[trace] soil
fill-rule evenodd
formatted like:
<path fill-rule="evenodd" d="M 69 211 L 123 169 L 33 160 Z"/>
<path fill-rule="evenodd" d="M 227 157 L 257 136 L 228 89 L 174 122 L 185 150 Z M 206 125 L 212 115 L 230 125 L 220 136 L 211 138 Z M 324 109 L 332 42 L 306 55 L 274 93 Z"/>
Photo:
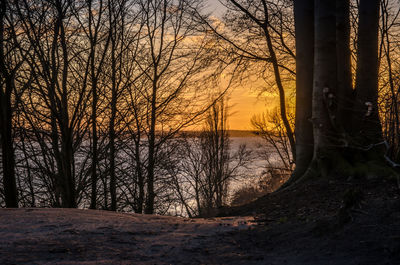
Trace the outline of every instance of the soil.
<path fill-rule="evenodd" d="M 295 264 L 400 264 L 400 202 L 399 189 L 396 183 L 372 180 L 366 181 L 326 181 L 320 180 L 292 189 L 269 194 L 249 204 L 237 207 L 220 209 L 219 214 L 233 216 L 203 219 L 196 219 L 117 213 L 102 211 L 67 209 L 0 209 L 0 264 Z"/>
<path fill-rule="evenodd" d="M 244 232 L 233 236 L 250 251 L 256 245 L 260 251 L 258 256 L 261 264 L 380 264 L 400 264 L 400 188 L 395 181 L 379 181 L 375 180 L 364 181 L 316 181 L 291 189 L 269 194 L 249 204 L 238 207 L 221 209 L 220 215 L 245 215 L 251 213 L 255 215 L 258 223 L 263 224 L 256 229 Z"/>

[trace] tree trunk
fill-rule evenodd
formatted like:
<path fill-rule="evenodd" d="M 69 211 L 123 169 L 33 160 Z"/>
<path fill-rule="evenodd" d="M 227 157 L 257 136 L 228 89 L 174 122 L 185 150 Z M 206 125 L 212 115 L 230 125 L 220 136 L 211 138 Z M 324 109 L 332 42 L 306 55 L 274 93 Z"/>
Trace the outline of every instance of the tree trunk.
<path fill-rule="evenodd" d="M 352 121 L 351 108 L 352 110 L 354 100 L 353 95 L 352 81 L 351 64 L 350 37 L 350 5 L 349 0 L 336 0 L 336 38 L 337 42 L 336 46 L 337 58 L 337 100 L 338 104 L 337 108 L 337 117 L 341 123 L 339 124 L 341 132 L 349 131 Z"/>
<path fill-rule="evenodd" d="M 13 208 L 18 207 L 18 198 L 15 173 L 15 163 L 13 143 L 12 132 L 12 112 L 11 97 L 14 86 L 14 73 L 10 73 L 6 66 L 4 55 L 4 33 L 5 28 L 4 24 L 6 12 L 6 1 L 1 1 L 0 12 L 0 78 L 2 78 L 3 87 L 0 88 L 0 132 L 2 155 L 3 177 L 4 192 L 6 207 Z"/>
<path fill-rule="evenodd" d="M 378 143 L 383 140 L 382 131 L 378 109 L 378 37 L 379 15 L 379 0 L 361 0 L 359 10 L 358 44 L 356 82 L 356 98 L 354 110 L 354 117 L 353 122 L 354 128 L 353 132 L 358 145 L 365 146 Z"/>
<path fill-rule="evenodd" d="M 157 84 L 158 79 L 157 78 L 157 73 L 155 72 L 154 76 L 152 93 L 151 106 L 151 115 L 150 122 L 148 150 L 148 155 L 147 178 L 147 196 L 145 212 L 147 214 L 154 214 L 154 201 L 155 197 L 154 186 L 155 149 L 155 138 L 156 112 Z"/>
<path fill-rule="evenodd" d="M 97 173 L 98 157 L 98 147 L 97 124 L 97 109 L 98 101 L 97 80 L 97 76 L 95 68 L 95 56 L 96 52 L 97 32 L 92 33 L 92 2 L 88 1 L 89 30 L 90 46 L 90 53 L 89 57 L 90 63 L 91 88 L 92 96 L 92 114 L 91 118 L 92 126 L 92 139 L 93 137 L 92 146 L 92 154 L 91 177 L 91 198 L 90 209 L 97 209 L 97 185 L 98 177 Z M 97 28 L 94 29 L 97 31 Z"/>
<path fill-rule="evenodd" d="M 11 99 L 12 81 L 6 77 L 5 83 L 6 83 L 5 94 L 2 87 L 0 93 L 0 111 L 1 119 L 0 124 L 1 136 L 0 134 L 1 141 L 2 157 L 3 175 L 3 179 L 4 191 L 6 207 L 11 208 L 18 208 L 18 198 L 15 175 L 15 164 L 13 143 L 12 134 L 12 114 Z"/>
<path fill-rule="evenodd" d="M 316 0 L 315 5 L 315 46 L 314 71 L 313 104 L 312 103 L 314 142 L 314 159 L 319 165 L 323 176 L 327 174 L 329 170 L 329 165 L 331 162 L 331 152 L 335 149 L 337 134 L 334 128 L 335 118 L 335 105 L 334 101 L 336 96 L 337 88 L 337 75 L 336 36 L 335 1 L 325 0 Z"/>
<path fill-rule="evenodd" d="M 115 162 L 115 123 L 116 113 L 117 95 L 116 70 L 117 72 L 116 66 L 115 49 L 116 49 L 115 45 L 115 41 L 113 38 L 112 43 L 112 88 L 111 111 L 111 115 L 109 127 L 109 145 L 110 151 L 109 155 L 110 163 L 110 184 L 111 206 L 111 210 L 115 212 L 117 207 L 116 190 L 116 185 Z"/>
<path fill-rule="evenodd" d="M 296 147 L 296 167 L 292 175 L 291 181 L 294 181 L 303 175 L 309 166 L 313 156 L 313 128 L 311 120 L 312 114 L 313 75 L 314 55 L 314 0 L 294 0 L 294 10 L 296 37 L 296 116 L 295 125 Z"/>
<path fill-rule="evenodd" d="M 141 161 L 140 152 L 140 144 L 141 138 L 140 133 L 141 133 L 138 129 L 138 138 L 135 142 L 135 154 L 136 168 L 136 172 L 138 184 L 139 191 L 137 203 L 137 207 L 136 211 L 137 213 L 141 213 L 143 212 L 144 198 L 144 184 L 145 184 L 144 180 L 143 169 Z"/>
<path fill-rule="evenodd" d="M 112 211 L 116 211 L 117 200 L 116 197 L 116 184 L 115 163 L 115 127 L 114 129 L 115 123 L 116 105 L 115 98 L 115 94 L 113 91 L 112 102 L 112 113 L 110 121 L 109 138 L 110 136 L 110 157 L 109 155 L 110 161 L 110 185 L 111 205 L 111 209 Z"/>
<path fill-rule="evenodd" d="M 90 209 L 96 209 L 97 199 L 97 178 L 98 180 L 97 171 L 98 158 L 97 151 L 98 142 L 97 129 L 97 100 L 98 102 L 97 89 L 93 84 L 92 89 L 92 94 L 93 99 L 92 104 L 92 135 L 93 139 L 92 146 L 92 155 L 91 176 L 91 198 Z"/>
<path fill-rule="evenodd" d="M 36 207 L 35 191 L 33 179 L 34 179 L 31 172 L 31 168 L 29 162 L 30 162 L 29 155 L 27 151 L 26 143 L 27 133 L 26 135 L 26 130 L 22 129 L 21 137 L 20 140 L 22 145 L 22 149 L 24 156 L 25 164 L 27 172 L 26 171 L 27 177 L 27 184 L 29 188 L 29 195 L 31 198 L 30 203 L 30 207 Z M 24 122 L 19 126 L 25 127 L 25 123 Z"/>
<path fill-rule="evenodd" d="M 59 149 L 59 137 L 57 128 L 56 119 L 55 115 L 53 111 L 51 111 L 50 123 L 51 127 L 51 145 L 54 156 L 56 163 L 56 170 L 54 173 L 54 180 L 55 186 L 54 190 L 55 198 L 59 198 L 56 201 L 56 207 L 61 207 L 61 204 L 59 199 L 61 196 L 61 201 L 63 201 L 65 196 L 64 197 L 62 178 L 63 174 L 61 162 L 61 157 Z M 50 100 L 51 104 L 53 104 L 54 100 Z M 51 108 L 54 109 L 53 105 Z M 50 94 L 52 94 L 51 91 Z"/>
<path fill-rule="evenodd" d="M 120 21 L 121 11 L 119 3 L 112 1 L 108 1 L 109 11 L 110 9 L 109 19 L 110 29 L 109 29 L 111 48 L 110 52 L 111 54 L 111 100 L 110 104 L 111 110 L 111 115 L 109 125 L 109 154 L 110 166 L 109 170 L 110 174 L 110 191 L 111 203 L 110 208 L 113 212 L 117 210 L 117 200 L 116 177 L 115 161 L 116 159 L 116 150 L 115 146 L 116 134 L 115 128 L 116 124 L 117 106 L 119 83 L 118 83 L 121 79 L 117 80 L 117 75 L 118 71 L 117 67 L 117 61 L 120 54 L 117 54 L 120 42 L 119 35 L 120 33 L 118 27 Z M 118 67 L 122 67 L 121 63 Z"/>
<path fill-rule="evenodd" d="M 60 44 L 61 44 L 63 60 L 62 77 L 62 81 L 61 108 L 60 112 L 61 116 L 60 121 L 61 137 L 62 145 L 61 143 L 62 164 L 64 168 L 64 187 L 66 195 L 66 201 L 63 201 L 63 207 L 70 208 L 76 208 L 77 204 L 76 199 L 75 178 L 73 168 L 74 163 L 73 142 L 73 132 L 70 123 L 68 97 L 68 87 L 67 80 L 68 82 L 69 60 L 68 51 L 64 25 L 62 21 L 65 14 L 62 11 L 61 2 L 58 7 L 59 16 Z"/>
<path fill-rule="evenodd" d="M 275 81 L 277 85 L 279 93 L 279 97 L 280 115 L 285 128 L 286 132 L 290 145 L 292 156 L 293 161 L 296 162 L 296 147 L 294 135 L 287 116 L 286 109 L 286 104 L 285 91 L 283 86 L 279 69 L 278 61 L 272 42 L 268 27 L 268 11 L 265 9 L 266 23 L 263 29 L 266 38 L 268 50 L 270 55 L 274 73 Z"/>
<path fill-rule="evenodd" d="M 64 131 L 61 132 L 62 136 L 61 152 L 62 161 L 61 162 L 63 169 L 64 176 L 63 177 L 63 181 L 64 197 L 62 203 L 62 207 L 67 208 L 76 208 L 77 204 L 76 205 L 75 182 L 73 171 L 72 168 L 73 163 L 72 138 L 71 133 L 69 128 L 64 128 Z"/>

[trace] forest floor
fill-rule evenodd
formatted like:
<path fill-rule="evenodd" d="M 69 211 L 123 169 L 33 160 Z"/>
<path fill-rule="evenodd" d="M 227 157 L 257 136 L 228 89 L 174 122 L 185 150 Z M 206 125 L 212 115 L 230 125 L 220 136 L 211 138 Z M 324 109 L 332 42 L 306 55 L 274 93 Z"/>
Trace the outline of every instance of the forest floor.
<path fill-rule="evenodd" d="M 200 218 L 194 219 L 149 215 L 143 215 L 91 210 L 67 209 L 43 209 L 39 208 L 19 209 L 0 209 L 0 264 L 294 264 L 325 264 L 400 264 L 400 201 L 399 190 L 396 184 L 387 182 L 379 184 L 373 181 L 363 184 L 344 181 L 330 182 L 318 181 L 297 188 L 267 195 L 245 206 L 221 209 L 220 215 L 233 215 L 237 217 Z"/>

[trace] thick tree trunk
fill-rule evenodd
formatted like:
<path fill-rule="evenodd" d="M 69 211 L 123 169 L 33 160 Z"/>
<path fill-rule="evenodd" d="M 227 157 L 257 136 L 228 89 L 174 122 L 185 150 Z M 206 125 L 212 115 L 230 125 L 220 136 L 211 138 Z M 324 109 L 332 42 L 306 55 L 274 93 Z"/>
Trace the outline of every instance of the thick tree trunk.
<path fill-rule="evenodd" d="M 296 41 L 296 114 L 295 125 L 296 147 L 296 166 L 290 181 L 294 181 L 303 175 L 309 166 L 313 156 L 313 129 L 311 121 L 312 113 L 313 76 L 314 54 L 314 0 L 294 0 L 294 9 Z"/>
<path fill-rule="evenodd" d="M 379 15 L 379 0 L 361 0 L 359 10 L 358 45 L 356 80 L 356 99 L 354 108 L 353 131 L 356 140 L 356 144 L 364 146 L 381 142 L 383 138 L 381 125 L 379 117 L 378 106 L 378 37 Z"/>
<path fill-rule="evenodd" d="M 347 136 L 350 124 L 352 98 L 350 62 L 348 19 L 348 1 L 344 0 L 329 1 L 325 0 L 315 0 L 315 23 L 314 78 L 312 109 L 312 115 L 314 138 L 314 150 L 313 159 L 308 169 L 303 176 L 297 183 L 312 177 L 343 177 L 351 176 L 364 178 L 368 175 L 383 176 L 397 174 L 384 164 L 383 156 L 379 155 L 379 152 L 371 151 L 375 144 L 382 141 L 382 135 L 377 106 L 378 88 L 378 73 L 377 44 L 379 0 L 361 0 L 359 26 L 358 32 L 359 36 L 356 87 L 357 91 L 354 114 L 352 121 L 352 139 Z"/>
<path fill-rule="evenodd" d="M 340 122 L 338 125 L 342 134 L 349 131 L 352 120 L 351 109 L 352 109 L 354 100 L 353 95 L 352 81 L 351 64 L 350 37 L 350 5 L 349 0 L 336 0 L 336 38 L 337 42 L 336 46 L 337 58 L 337 77 L 338 81 L 337 88 L 337 117 Z"/>
<path fill-rule="evenodd" d="M 314 159 L 321 167 L 322 171 L 322 175 L 326 175 L 325 169 L 330 170 L 324 165 L 331 163 L 331 151 L 335 149 L 337 134 L 334 128 L 335 120 L 335 100 L 337 92 L 337 75 L 336 36 L 335 1 L 325 0 L 316 0 L 315 5 L 315 43 L 314 74 L 313 103 L 312 105 L 314 136 Z"/>

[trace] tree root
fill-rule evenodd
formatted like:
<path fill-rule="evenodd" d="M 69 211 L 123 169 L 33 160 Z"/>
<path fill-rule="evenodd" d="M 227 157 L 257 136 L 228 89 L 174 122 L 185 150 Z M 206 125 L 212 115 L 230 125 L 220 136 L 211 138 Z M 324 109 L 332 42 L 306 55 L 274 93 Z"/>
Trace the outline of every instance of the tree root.
<path fill-rule="evenodd" d="M 365 180 L 378 180 L 383 178 L 396 179 L 400 191 L 400 175 L 396 169 L 387 164 L 384 158 L 372 150 L 364 151 L 349 149 L 344 149 L 342 150 L 326 150 L 317 154 L 310 164 L 307 170 L 303 175 L 297 174 L 293 174 L 292 177 L 277 191 L 289 190 L 313 179 L 321 178 L 329 180 L 340 179 L 350 180 L 354 179 Z"/>

